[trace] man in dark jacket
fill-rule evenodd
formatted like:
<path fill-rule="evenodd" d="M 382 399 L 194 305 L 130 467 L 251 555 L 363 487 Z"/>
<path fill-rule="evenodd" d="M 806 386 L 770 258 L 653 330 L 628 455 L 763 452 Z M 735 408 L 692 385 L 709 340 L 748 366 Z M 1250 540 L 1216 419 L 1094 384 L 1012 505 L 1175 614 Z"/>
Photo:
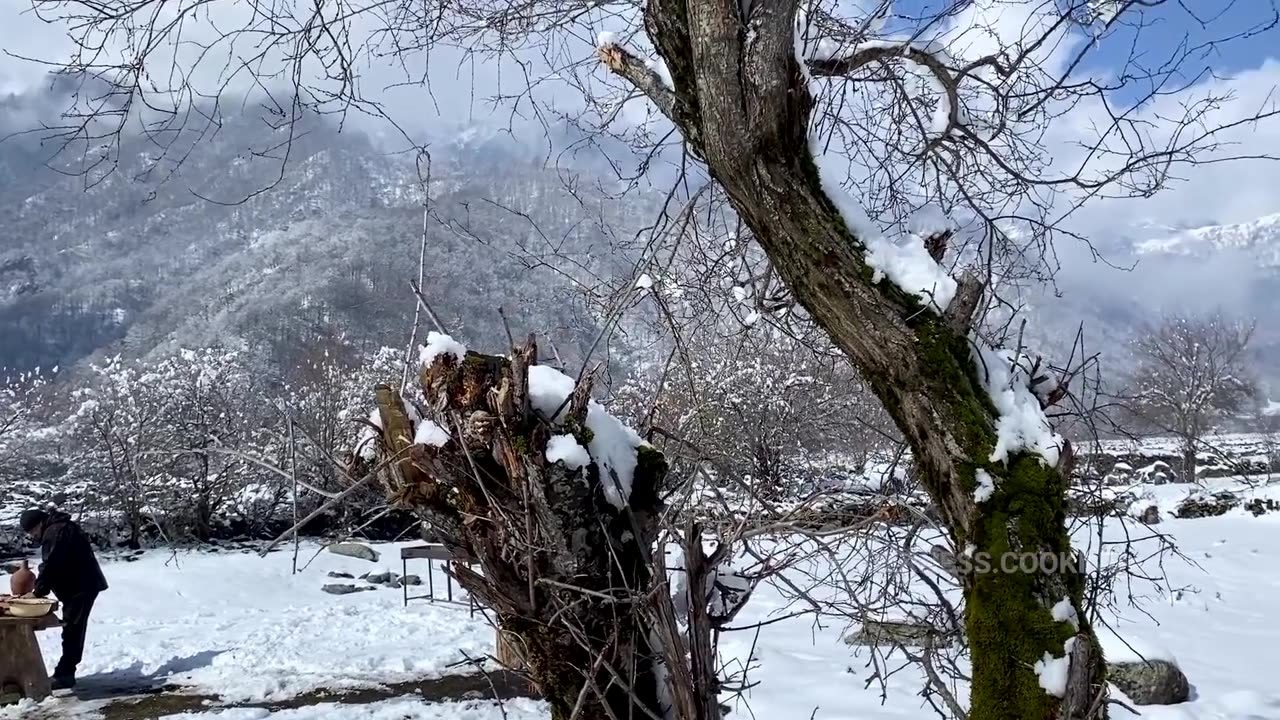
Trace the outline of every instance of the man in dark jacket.
<path fill-rule="evenodd" d="M 56 511 L 48 513 L 40 510 L 28 510 L 20 515 L 20 525 L 27 534 L 42 545 L 42 563 L 32 595 L 44 598 L 52 592 L 61 603 L 63 612 L 62 656 L 54 671 L 52 681 L 54 690 L 74 688 L 76 667 L 81 661 L 89 616 L 99 593 L 106 590 L 108 586 L 87 536 L 68 514 Z"/>

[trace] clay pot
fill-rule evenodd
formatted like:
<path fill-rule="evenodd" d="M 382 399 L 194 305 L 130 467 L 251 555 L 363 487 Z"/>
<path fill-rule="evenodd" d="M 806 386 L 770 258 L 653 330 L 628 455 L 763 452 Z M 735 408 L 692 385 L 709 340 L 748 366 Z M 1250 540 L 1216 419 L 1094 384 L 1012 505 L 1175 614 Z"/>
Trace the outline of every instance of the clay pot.
<path fill-rule="evenodd" d="M 29 569 L 28 561 L 24 560 L 21 566 L 10 578 L 10 590 L 12 596 L 17 597 L 24 595 L 33 591 L 36 583 L 36 574 Z"/>

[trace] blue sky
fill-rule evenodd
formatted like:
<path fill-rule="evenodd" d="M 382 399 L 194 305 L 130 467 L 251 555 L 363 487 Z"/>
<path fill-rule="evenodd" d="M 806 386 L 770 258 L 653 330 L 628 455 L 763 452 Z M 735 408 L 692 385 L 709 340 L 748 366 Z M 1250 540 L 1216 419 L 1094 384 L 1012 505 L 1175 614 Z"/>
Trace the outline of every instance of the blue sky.
<path fill-rule="evenodd" d="M 1188 76 L 1207 68 L 1222 74 L 1232 74 L 1257 67 L 1267 58 L 1275 58 L 1280 47 L 1280 25 L 1259 33 L 1254 31 L 1273 22 L 1277 11 L 1275 0 L 1178 0 L 1141 13 L 1123 23 L 1099 50 L 1095 60 L 1099 66 L 1118 67 L 1132 54 L 1135 39 L 1139 41 L 1142 49 L 1138 56 L 1144 65 L 1157 67 L 1190 48 L 1213 44 L 1197 52 L 1184 68 Z"/>

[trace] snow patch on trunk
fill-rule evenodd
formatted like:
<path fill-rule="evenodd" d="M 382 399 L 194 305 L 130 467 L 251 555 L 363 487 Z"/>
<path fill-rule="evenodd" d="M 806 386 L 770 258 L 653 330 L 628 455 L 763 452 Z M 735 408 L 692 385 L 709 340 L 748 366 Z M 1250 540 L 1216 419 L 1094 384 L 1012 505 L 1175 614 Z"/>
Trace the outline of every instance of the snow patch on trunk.
<path fill-rule="evenodd" d="M 551 437 L 547 445 L 545 453 L 546 459 L 549 463 L 563 462 L 568 469 L 577 470 L 590 464 L 591 459 L 587 450 L 581 446 L 572 435 L 563 434 Z"/>
<path fill-rule="evenodd" d="M 621 509 L 628 503 L 637 464 L 637 448 L 647 445 L 636 432 L 612 415 L 596 401 L 589 400 L 586 425 L 593 435 L 587 449 L 591 459 L 597 463 L 605 499 L 615 507 Z M 566 399 L 574 392 L 575 380 L 543 364 L 529 367 L 529 389 L 530 401 L 536 410 L 555 424 L 561 423 L 568 406 Z"/>
<path fill-rule="evenodd" d="M 1040 686 L 1049 694 L 1055 697 L 1061 698 L 1065 696 L 1069 675 L 1071 651 L 1077 639 L 1075 636 L 1067 640 L 1064 645 L 1064 656 L 1055 659 L 1047 650 L 1041 659 L 1033 665 L 1033 669 L 1037 676 Z"/>
<path fill-rule="evenodd" d="M 989 473 L 979 468 L 975 473 L 977 481 L 977 486 L 974 494 L 974 498 L 977 503 L 981 503 L 990 499 L 994 493 L 995 485 L 993 477 Z"/>
<path fill-rule="evenodd" d="M 1057 622 L 1065 622 L 1070 623 L 1075 630 L 1079 631 L 1079 621 L 1077 612 L 1069 596 L 1064 596 L 1059 602 L 1055 604 L 1051 610 L 1052 617 Z"/>
<path fill-rule="evenodd" d="M 998 414 L 996 445 L 990 457 L 992 462 L 1007 462 L 1010 456 L 1022 451 L 1038 454 L 1050 466 L 1057 466 L 1064 440 L 1053 431 L 1037 396 L 1030 386 L 1029 371 L 1019 363 L 1017 355 L 1011 351 L 989 347 L 980 338 L 974 338 L 972 351 L 979 378 Z"/>

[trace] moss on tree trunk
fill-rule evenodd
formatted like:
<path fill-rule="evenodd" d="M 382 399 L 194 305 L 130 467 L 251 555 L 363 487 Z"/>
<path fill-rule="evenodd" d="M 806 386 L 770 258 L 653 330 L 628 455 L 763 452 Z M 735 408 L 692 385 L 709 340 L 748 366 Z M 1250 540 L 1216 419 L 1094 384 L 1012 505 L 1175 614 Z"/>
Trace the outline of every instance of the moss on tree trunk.
<path fill-rule="evenodd" d="M 977 720 L 1083 717 L 1093 704 L 1105 676 L 1102 653 L 1079 609 L 1083 607 L 1084 578 L 1082 560 L 1073 553 L 1065 527 L 1065 499 L 1057 471 L 1042 464 L 1039 459 L 1022 453 L 1007 466 L 990 466 L 986 469 L 995 479 L 996 490 L 978 516 L 971 541 L 977 561 L 970 563 L 965 589 L 966 625 L 973 661 L 970 719 Z M 1070 652 L 1068 642 L 1093 645 L 1085 657 L 1090 667 L 1076 670 L 1085 686 L 1078 689 L 1064 688 L 1063 698 L 1046 692 L 1035 670 L 1035 662 L 1064 657 Z M 1052 609 L 1066 598 L 1073 608 L 1067 619 L 1055 619 Z"/>
<path fill-rule="evenodd" d="M 935 314 L 921 314 L 911 323 L 934 388 L 932 398 L 945 413 L 940 429 L 955 439 L 953 471 L 940 473 L 937 467 L 922 467 L 922 481 L 936 502 L 952 506 L 948 528 L 961 555 L 966 627 L 972 664 L 970 720 L 1005 720 L 1037 718 L 1080 718 L 1106 711 L 1095 703 L 1106 679 L 1102 653 L 1083 614 L 1084 559 L 1073 552 L 1066 524 L 1066 469 L 1049 465 L 1038 455 L 1018 451 L 1005 462 L 988 461 L 996 445 L 995 410 L 980 380 L 969 342 Z M 1071 685 L 1061 697 L 1046 692 L 1035 670 L 1038 661 L 1066 656 L 1069 641 L 1089 645 L 1076 659 L 1089 667 L 1077 669 Z M 980 469 L 993 479 L 994 493 L 980 504 L 974 500 Z M 938 451 L 925 434 L 911 444 L 918 458 Z M 1066 598 L 1072 607 L 1065 620 L 1054 619 L 1053 608 Z M 901 426 L 912 422 L 897 403 L 895 419 Z M 897 395 L 890 387 L 879 391 L 892 402 Z M 1065 464 L 1071 461 L 1070 445 L 1062 449 Z"/>

